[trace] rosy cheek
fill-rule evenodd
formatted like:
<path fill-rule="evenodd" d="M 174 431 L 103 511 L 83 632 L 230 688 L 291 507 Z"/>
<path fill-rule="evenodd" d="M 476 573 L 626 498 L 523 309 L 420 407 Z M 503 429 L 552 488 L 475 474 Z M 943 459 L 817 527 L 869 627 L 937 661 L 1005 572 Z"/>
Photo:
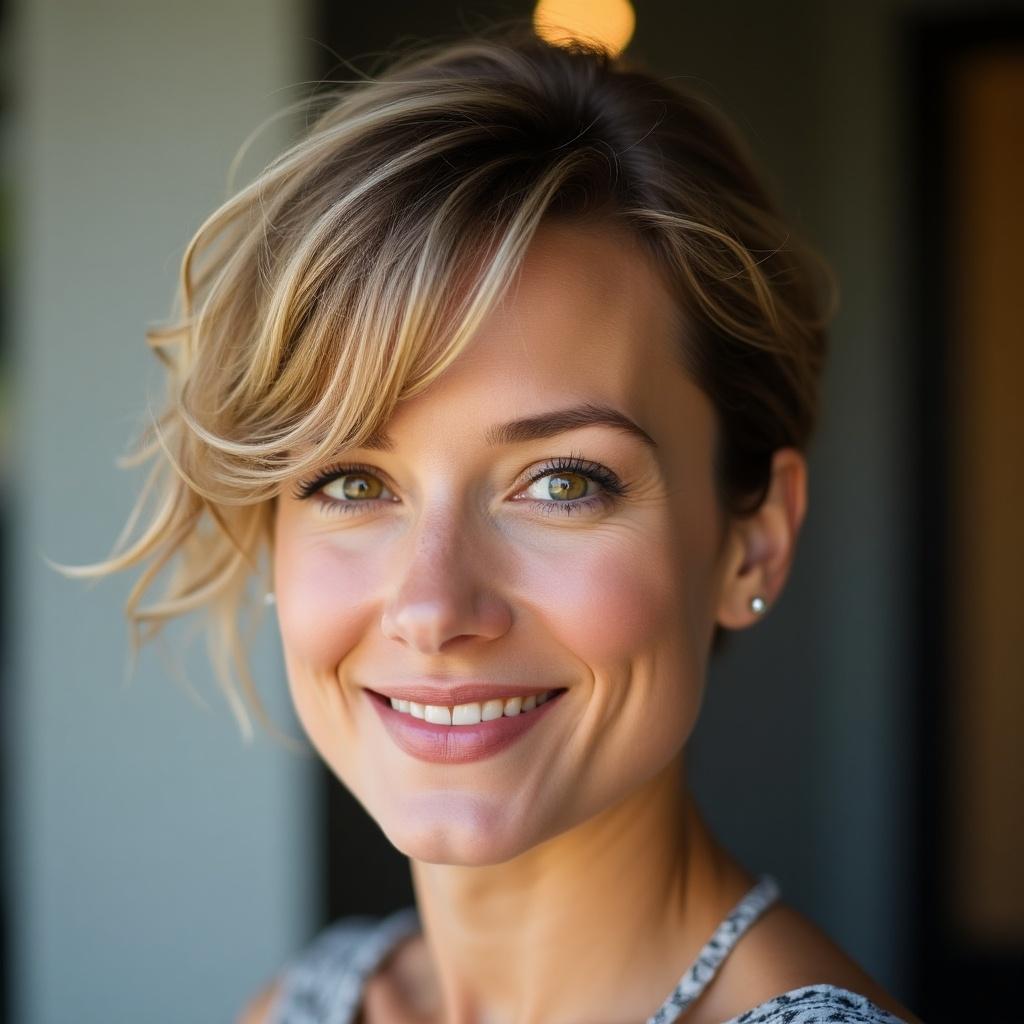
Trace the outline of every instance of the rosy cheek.
<path fill-rule="evenodd" d="M 293 656 L 300 659 L 315 671 L 332 671 L 365 634 L 370 610 L 368 597 L 381 569 L 373 555 L 366 552 L 352 553 L 322 540 L 295 539 L 279 550 L 276 562 L 275 583 L 278 593 L 278 617 L 284 642 Z"/>
<path fill-rule="evenodd" d="M 596 545 L 591 551 L 577 551 L 565 564 L 565 568 L 553 570 L 551 560 L 532 567 L 529 576 L 532 599 L 543 608 L 543 614 L 563 645 L 596 670 L 622 665 L 649 647 L 661 631 L 672 606 L 671 579 L 666 559 L 652 559 L 650 550 L 638 551 L 630 545 Z"/>

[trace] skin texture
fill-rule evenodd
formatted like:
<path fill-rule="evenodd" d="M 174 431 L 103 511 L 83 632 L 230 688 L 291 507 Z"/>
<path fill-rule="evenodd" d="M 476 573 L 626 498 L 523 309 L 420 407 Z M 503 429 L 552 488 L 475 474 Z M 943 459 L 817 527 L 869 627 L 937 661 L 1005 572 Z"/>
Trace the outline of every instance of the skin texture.
<path fill-rule="evenodd" d="M 806 463 L 795 449 L 776 452 L 771 493 L 757 516 L 734 524 L 723 519 L 712 486 L 715 410 L 677 363 L 678 327 L 672 296 L 629 237 L 612 229 L 548 224 L 538 233 L 515 285 L 468 349 L 429 390 L 400 407 L 388 425 L 394 451 L 352 450 L 338 458 L 374 466 L 375 497 L 346 499 L 339 480 L 319 492 L 325 502 L 362 504 L 347 515 L 281 488 L 275 528 L 274 588 L 290 690 L 301 722 L 316 750 L 410 862 L 425 935 L 406 943 L 368 987 L 363 1020 L 502 1024 L 642 1021 L 655 1010 L 723 917 L 755 881 L 709 834 L 686 788 L 682 754 L 700 711 L 713 627 L 744 628 L 756 621 L 749 598 L 761 594 L 771 608 L 786 579 L 806 502 Z M 461 765 L 428 764 L 408 756 L 391 740 L 361 687 L 429 676 L 569 687 L 546 720 L 493 758 Z M 794 984 L 830 980 L 797 968 L 775 969 L 737 954 L 791 911 L 781 906 L 766 913 L 729 959 L 731 1003 L 714 983 L 687 1017 L 738 1012 Z M 656 452 L 622 430 L 593 424 L 546 439 L 492 448 L 483 441 L 488 426 L 582 402 L 609 404 L 632 418 L 658 443 Z M 602 484 L 568 475 L 591 505 L 566 516 L 550 475 L 530 483 L 552 458 L 575 455 L 612 470 L 628 491 L 602 505 Z"/>

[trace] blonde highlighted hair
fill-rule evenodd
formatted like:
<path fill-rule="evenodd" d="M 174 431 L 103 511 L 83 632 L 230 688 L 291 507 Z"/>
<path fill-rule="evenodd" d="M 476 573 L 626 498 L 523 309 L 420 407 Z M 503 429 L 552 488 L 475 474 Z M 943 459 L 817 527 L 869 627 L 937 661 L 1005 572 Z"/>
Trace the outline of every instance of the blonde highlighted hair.
<path fill-rule="evenodd" d="M 297 105 L 313 116 L 301 137 L 200 225 L 182 260 L 175 321 L 145 334 L 166 372 L 166 403 L 140 433 L 124 466 L 152 463 L 143 490 L 109 558 L 96 564 L 58 569 L 72 576 L 100 577 L 146 563 L 125 604 L 133 654 L 176 616 L 203 610 L 214 668 L 247 739 L 253 734 L 248 709 L 273 730 L 253 683 L 239 620 L 244 608 L 259 612 L 248 585 L 272 547 L 275 500 L 282 481 L 376 435 L 401 401 L 423 391 L 459 355 L 510 283 L 541 221 L 553 218 L 616 225 L 631 231 L 680 300 L 679 362 L 714 403 L 719 423 L 716 482 L 724 515 L 744 515 L 757 508 L 767 491 L 772 453 L 781 446 L 805 448 L 818 416 L 819 383 L 836 288 L 826 265 L 788 226 L 755 170 L 755 162 L 730 122 L 700 95 L 586 43 L 552 46 L 520 22 L 496 30 L 408 48 L 381 73 L 314 93 Z M 174 567 L 161 598 L 143 607 L 142 598 L 165 566 Z M 157 502 L 139 536 L 129 541 L 151 498 Z"/>

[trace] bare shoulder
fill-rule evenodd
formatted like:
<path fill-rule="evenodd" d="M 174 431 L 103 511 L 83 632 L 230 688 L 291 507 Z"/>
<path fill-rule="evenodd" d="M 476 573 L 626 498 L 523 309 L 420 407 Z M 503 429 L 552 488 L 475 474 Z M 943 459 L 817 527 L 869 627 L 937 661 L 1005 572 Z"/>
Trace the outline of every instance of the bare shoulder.
<path fill-rule="evenodd" d="M 829 984 L 861 994 L 883 1009 L 911 1024 L 923 1023 L 877 982 L 816 924 L 793 908 L 780 901 L 764 913 L 724 961 L 715 979 L 692 1009 L 693 1024 L 728 1020 L 785 992 L 808 985 Z"/>
<path fill-rule="evenodd" d="M 273 1003 L 279 991 L 281 983 L 280 979 L 274 979 L 251 998 L 242 1009 L 236 1019 L 235 1024 L 270 1024 L 269 1014 Z"/>

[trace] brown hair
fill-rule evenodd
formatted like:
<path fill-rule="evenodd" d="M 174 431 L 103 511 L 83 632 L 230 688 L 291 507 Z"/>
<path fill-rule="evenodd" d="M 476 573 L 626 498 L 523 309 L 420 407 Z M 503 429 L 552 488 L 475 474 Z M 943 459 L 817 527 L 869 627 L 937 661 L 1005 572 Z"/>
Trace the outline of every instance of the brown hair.
<path fill-rule="evenodd" d="M 167 403 L 140 434 L 130 465 L 153 461 L 146 484 L 110 558 L 95 565 L 58 568 L 74 576 L 100 576 L 150 561 L 125 602 L 134 652 L 175 616 L 200 608 L 206 613 L 214 667 L 247 737 L 253 733 L 231 671 L 263 724 L 270 725 L 252 682 L 238 620 L 243 606 L 259 610 L 246 588 L 272 543 L 274 497 L 282 480 L 368 438 L 381 428 L 398 402 L 421 391 L 455 359 L 510 282 L 542 218 L 578 218 L 621 225 L 632 231 L 679 298 L 682 364 L 713 402 L 719 421 L 716 482 L 725 516 L 755 511 L 767 493 L 772 453 L 781 446 L 805 448 L 816 421 L 820 378 L 835 290 L 826 264 L 792 233 L 754 169 L 754 161 L 728 119 L 695 92 L 587 43 L 551 45 L 520 22 L 496 30 L 409 48 L 382 73 L 313 94 L 298 105 L 315 115 L 304 135 L 202 223 L 183 255 L 176 322 L 146 334 L 166 370 Z M 171 559 L 177 559 L 161 600 L 142 608 L 141 596 Z M 158 503 L 139 538 L 126 543 L 151 495 Z"/>

